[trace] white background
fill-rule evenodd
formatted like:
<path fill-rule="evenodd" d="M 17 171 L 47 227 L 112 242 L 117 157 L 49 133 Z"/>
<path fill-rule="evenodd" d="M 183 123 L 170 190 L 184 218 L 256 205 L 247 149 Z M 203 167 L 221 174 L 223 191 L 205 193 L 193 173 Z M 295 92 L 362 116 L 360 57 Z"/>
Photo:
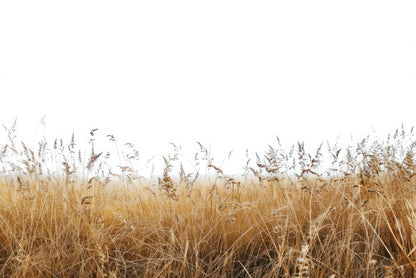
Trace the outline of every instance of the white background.
<path fill-rule="evenodd" d="M 157 154 L 169 151 L 169 141 L 194 148 L 196 140 L 211 145 L 221 158 L 230 150 L 242 156 L 245 149 L 262 150 L 278 135 L 288 144 L 301 140 L 313 145 L 322 140 L 334 138 L 337 134 L 362 136 L 375 130 L 380 134 L 391 131 L 404 123 L 410 127 L 415 121 L 416 65 L 416 1 L 332 1 L 199 1 L 195 0 L 185 1 L 54 1 L 0 1 L 0 122 L 8 126 L 17 117 L 19 131 L 30 140 L 39 133 L 40 121 L 45 114 L 46 133 L 51 136 L 70 137 L 72 131 L 81 136 L 93 128 L 100 128 L 103 134 L 114 134 L 122 141 L 134 143 L 141 151 Z"/>

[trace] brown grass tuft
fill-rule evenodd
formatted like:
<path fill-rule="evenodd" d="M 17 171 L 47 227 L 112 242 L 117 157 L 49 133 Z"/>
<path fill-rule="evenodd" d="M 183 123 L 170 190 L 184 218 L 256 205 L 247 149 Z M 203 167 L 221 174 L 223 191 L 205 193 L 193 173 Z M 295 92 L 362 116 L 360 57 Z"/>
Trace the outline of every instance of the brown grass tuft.
<path fill-rule="evenodd" d="M 132 143 L 115 148 L 121 163 L 113 167 L 109 161 L 110 154 L 96 153 L 95 130 L 91 130 L 90 151 L 78 151 L 73 136 L 67 145 L 61 140 L 55 140 L 51 148 L 46 141 L 41 143 L 38 151 L 27 144 L 15 144 L 14 125 L 8 132 L 6 143 L 0 146 L 1 173 L 0 182 L 0 276 L 5 277 L 353 277 L 413 277 L 416 269 L 416 257 L 415 168 L 413 135 L 401 130 L 383 141 L 367 138 L 354 146 L 343 147 L 328 144 L 328 153 L 323 152 L 323 144 L 309 155 L 303 142 L 286 152 L 279 143 L 271 147 L 263 154 L 257 154 L 255 163 L 247 156 L 244 176 L 227 175 L 225 170 L 213 158 L 210 150 L 199 143 L 199 150 L 193 163 L 194 172 L 187 171 L 185 161 L 189 161 L 174 144 L 174 154 L 163 157 L 164 166 L 160 176 L 144 178 L 140 173 L 139 156 Z M 118 144 L 113 136 L 108 136 L 112 144 Z M 324 160 L 331 162 L 325 168 L 322 164 Z"/>

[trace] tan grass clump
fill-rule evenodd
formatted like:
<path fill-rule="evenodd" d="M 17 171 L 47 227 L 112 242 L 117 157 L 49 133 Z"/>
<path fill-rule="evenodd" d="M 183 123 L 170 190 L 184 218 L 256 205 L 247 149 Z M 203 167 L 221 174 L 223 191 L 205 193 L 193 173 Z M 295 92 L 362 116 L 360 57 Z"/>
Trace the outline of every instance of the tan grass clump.
<path fill-rule="evenodd" d="M 312 154 L 307 153 L 301 142 L 286 153 L 279 145 L 271 147 L 264 155 L 257 155 L 255 163 L 247 162 L 245 176 L 227 176 L 208 151 L 201 143 L 194 173 L 187 173 L 181 159 L 180 148 L 175 145 L 174 154 L 165 157 L 163 173 L 158 177 L 143 178 L 136 170 L 133 163 L 139 156 L 131 144 L 116 150 L 124 164 L 112 168 L 107 160 L 111 155 L 96 151 L 94 130 L 89 141 L 91 148 L 86 158 L 76 149 L 74 138 L 66 145 L 58 140 L 53 144 L 41 143 L 36 151 L 28 145 L 18 144 L 10 130 L 7 143 L 1 146 L 2 173 L 0 180 L 0 276 L 5 277 L 349 277 L 413 277 L 416 268 L 415 247 L 415 164 L 413 154 L 414 143 L 405 144 L 406 134 L 402 135 L 398 132 L 385 142 L 363 140 L 355 147 L 328 146 L 327 158 L 331 160 L 330 169 L 321 169 L 320 164 L 325 156 L 322 145 Z M 109 136 L 110 142 L 117 143 L 115 138 Z"/>

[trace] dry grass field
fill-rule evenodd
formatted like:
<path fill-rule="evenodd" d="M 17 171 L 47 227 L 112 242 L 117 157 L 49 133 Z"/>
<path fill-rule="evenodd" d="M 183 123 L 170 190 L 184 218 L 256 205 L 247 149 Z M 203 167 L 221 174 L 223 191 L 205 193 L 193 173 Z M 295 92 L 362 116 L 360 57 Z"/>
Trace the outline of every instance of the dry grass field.
<path fill-rule="evenodd" d="M 164 157 L 165 166 L 158 176 L 143 178 L 133 167 L 140 156 L 132 144 L 120 145 L 111 134 L 105 138 L 113 143 L 122 164 L 112 168 L 108 162 L 113 154 L 97 152 L 94 143 L 96 130 L 91 131 L 88 151 L 79 150 L 73 138 L 66 143 L 60 140 L 49 142 L 45 140 L 34 146 L 26 145 L 17 139 L 14 126 L 7 129 L 7 138 L 0 148 L 0 277 L 317 277 L 413 277 L 416 269 L 416 218 L 414 201 L 416 184 L 415 144 L 413 130 L 407 131 L 403 127 L 383 140 L 368 137 L 356 144 L 348 146 L 326 143 L 309 155 L 302 142 L 285 151 L 278 141 L 265 152 L 248 159 L 242 176 L 227 176 L 203 144 L 193 160 L 195 171 L 187 173 L 182 163 L 181 148 L 175 145 L 172 154 Z M 322 167 L 324 159 L 328 165 Z"/>

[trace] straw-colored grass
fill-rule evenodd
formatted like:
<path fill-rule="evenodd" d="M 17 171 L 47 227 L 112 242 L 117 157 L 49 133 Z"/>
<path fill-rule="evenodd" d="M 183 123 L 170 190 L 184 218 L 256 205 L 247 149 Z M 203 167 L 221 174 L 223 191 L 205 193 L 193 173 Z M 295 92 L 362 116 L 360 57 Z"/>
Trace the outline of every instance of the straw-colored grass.
<path fill-rule="evenodd" d="M 158 181 L 126 178 L 130 170 L 123 168 L 118 176 L 107 179 L 110 175 L 96 176 L 105 166 L 97 166 L 94 178 L 90 178 L 91 172 L 79 173 L 73 162 L 80 157 L 60 161 L 61 173 L 46 173 L 46 162 L 40 166 L 42 153 L 33 151 L 26 145 L 19 151 L 16 143 L 6 142 L 7 149 L 1 158 L 4 165 L 0 183 L 0 277 L 332 277 L 413 277 L 416 269 L 415 246 L 415 224 L 416 219 L 414 203 L 416 179 L 411 144 L 403 152 L 403 158 L 398 159 L 399 155 L 384 156 L 388 151 L 383 144 L 375 148 L 370 144 L 364 159 L 355 158 L 351 165 L 333 170 L 343 170 L 343 174 L 323 175 L 313 160 L 320 158 L 319 151 L 302 157 L 302 144 L 294 156 L 306 166 L 289 174 L 273 148 L 248 169 L 252 173 L 243 177 L 226 176 L 201 145 L 201 152 L 206 154 L 207 169 L 212 172 L 210 177 L 187 174 L 180 166 L 180 176 L 175 178 L 172 171 L 179 158 L 174 156 L 165 157 L 165 168 Z M 93 150 L 84 165 L 92 171 L 101 158 Z M 13 149 L 24 158 L 12 159 Z M 333 158 L 340 153 L 335 147 Z M 349 160 L 346 152 L 345 166 Z"/>

